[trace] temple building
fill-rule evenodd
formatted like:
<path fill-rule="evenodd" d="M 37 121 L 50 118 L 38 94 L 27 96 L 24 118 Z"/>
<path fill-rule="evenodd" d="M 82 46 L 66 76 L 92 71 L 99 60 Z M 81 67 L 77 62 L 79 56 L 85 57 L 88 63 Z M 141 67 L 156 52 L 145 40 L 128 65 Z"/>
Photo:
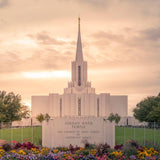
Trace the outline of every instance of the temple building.
<path fill-rule="evenodd" d="M 124 95 L 112 95 L 109 93 L 104 93 L 96 94 L 95 90 L 96 89 L 91 87 L 91 82 L 88 82 L 88 74 L 87 61 L 84 61 L 82 47 L 80 27 L 80 17 L 78 20 L 78 34 L 77 47 L 76 52 L 75 61 L 72 62 L 72 73 L 71 82 L 68 83 L 68 87 L 64 89 L 64 93 L 61 95 L 57 93 L 50 93 L 49 95 L 39 96 L 32 96 L 32 117 L 36 117 L 38 114 L 43 113 L 43 114 L 47 113 L 52 117 L 78 116 L 93 116 L 98 117 L 109 116 L 110 113 L 117 113 L 122 117 L 127 116 L 128 108 L 128 96 Z"/>

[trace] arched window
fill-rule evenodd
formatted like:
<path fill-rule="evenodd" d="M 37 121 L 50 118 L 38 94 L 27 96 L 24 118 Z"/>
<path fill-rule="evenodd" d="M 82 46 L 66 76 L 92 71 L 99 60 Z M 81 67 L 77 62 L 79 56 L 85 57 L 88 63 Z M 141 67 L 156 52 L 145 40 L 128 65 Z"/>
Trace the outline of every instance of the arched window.
<path fill-rule="evenodd" d="M 60 117 L 62 117 L 62 98 L 60 98 Z"/>
<path fill-rule="evenodd" d="M 81 116 L 81 98 L 78 98 L 78 116 Z"/>
<path fill-rule="evenodd" d="M 81 86 L 81 66 L 78 66 L 78 86 Z"/>
<path fill-rule="evenodd" d="M 99 97 L 97 100 L 97 117 L 99 117 Z"/>

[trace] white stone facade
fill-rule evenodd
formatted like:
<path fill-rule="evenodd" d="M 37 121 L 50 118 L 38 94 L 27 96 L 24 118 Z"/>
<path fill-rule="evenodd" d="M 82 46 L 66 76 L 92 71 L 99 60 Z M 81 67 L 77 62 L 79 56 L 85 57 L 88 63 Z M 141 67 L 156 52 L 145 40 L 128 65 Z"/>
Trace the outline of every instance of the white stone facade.
<path fill-rule="evenodd" d="M 97 94 L 95 93 L 95 89 L 91 87 L 91 83 L 89 81 L 88 83 L 87 70 L 87 62 L 83 60 L 83 56 L 81 40 L 80 28 L 79 26 L 77 45 L 76 57 L 75 61 L 72 62 L 72 75 L 71 82 L 68 83 L 68 87 L 64 89 L 64 94 L 61 95 L 57 93 L 52 93 L 47 96 L 32 96 L 32 117 L 36 117 L 38 114 L 43 113 L 43 114 L 47 113 L 52 117 L 76 116 L 94 116 L 96 117 L 109 116 L 110 113 L 117 113 L 122 117 L 127 116 L 128 104 L 128 97 L 126 96 L 110 95 L 110 93 L 105 93 Z"/>
<path fill-rule="evenodd" d="M 65 94 L 61 95 L 57 94 L 49 94 L 49 96 L 32 96 L 32 116 L 35 117 L 42 112 L 43 114 L 48 113 L 52 118 L 52 116 L 56 117 L 69 116 L 98 116 L 96 117 L 103 116 L 109 116 L 110 113 L 117 113 L 122 117 L 127 115 L 127 96 L 112 96 L 108 93 L 104 93 L 98 95 L 94 93 L 90 94 L 85 93 L 81 94 L 77 94 L 73 93 L 75 94 Z"/>

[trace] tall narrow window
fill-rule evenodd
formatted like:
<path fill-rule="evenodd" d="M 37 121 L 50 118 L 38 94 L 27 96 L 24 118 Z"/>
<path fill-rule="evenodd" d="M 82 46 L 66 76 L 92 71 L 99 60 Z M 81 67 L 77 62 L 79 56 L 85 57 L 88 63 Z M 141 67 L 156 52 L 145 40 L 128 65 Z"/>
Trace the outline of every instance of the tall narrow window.
<path fill-rule="evenodd" d="M 99 117 L 99 97 L 97 100 L 97 117 Z"/>
<path fill-rule="evenodd" d="M 81 98 L 78 98 L 78 116 L 81 116 Z"/>
<path fill-rule="evenodd" d="M 78 66 L 78 86 L 81 86 L 81 66 Z"/>
<path fill-rule="evenodd" d="M 62 117 L 62 98 L 60 98 L 60 117 Z"/>

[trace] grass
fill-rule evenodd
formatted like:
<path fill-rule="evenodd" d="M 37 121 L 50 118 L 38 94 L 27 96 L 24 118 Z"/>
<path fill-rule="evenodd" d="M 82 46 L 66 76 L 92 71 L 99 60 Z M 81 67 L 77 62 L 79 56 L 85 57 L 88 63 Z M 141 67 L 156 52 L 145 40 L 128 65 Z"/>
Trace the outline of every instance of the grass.
<path fill-rule="evenodd" d="M 138 141 L 140 144 L 145 145 L 147 142 L 153 144 L 160 144 L 160 128 L 158 129 L 141 128 L 129 127 L 116 127 L 115 130 L 115 140 L 116 144 L 123 144 L 125 141 L 130 139 Z"/>
<path fill-rule="evenodd" d="M 140 144 L 144 145 L 146 142 L 146 140 L 151 142 L 153 144 L 160 144 L 160 129 L 152 129 L 142 128 L 124 127 L 116 127 L 115 130 L 115 140 L 116 144 L 123 144 L 126 140 L 131 139 L 138 141 Z M 36 145 L 38 145 L 42 143 L 42 127 L 24 127 L 22 128 L 16 128 L 0 129 L 0 139 L 4 139 L 10 142 L 14 140 L 21 142 L 24 142 L 25 140 L 26 139 Z"/>
<path fill-rule="evenodd" d="M 42 142 L 42 127 L 24 127 L 20 128 L 14 128 L 0 129 L 0 139 L 4 139 L 10 142 L 12 141 L 16 141 L 21 142 L 21 143 L 25 141 L 29 141 L 37 145 L 41 144 Z"/>

